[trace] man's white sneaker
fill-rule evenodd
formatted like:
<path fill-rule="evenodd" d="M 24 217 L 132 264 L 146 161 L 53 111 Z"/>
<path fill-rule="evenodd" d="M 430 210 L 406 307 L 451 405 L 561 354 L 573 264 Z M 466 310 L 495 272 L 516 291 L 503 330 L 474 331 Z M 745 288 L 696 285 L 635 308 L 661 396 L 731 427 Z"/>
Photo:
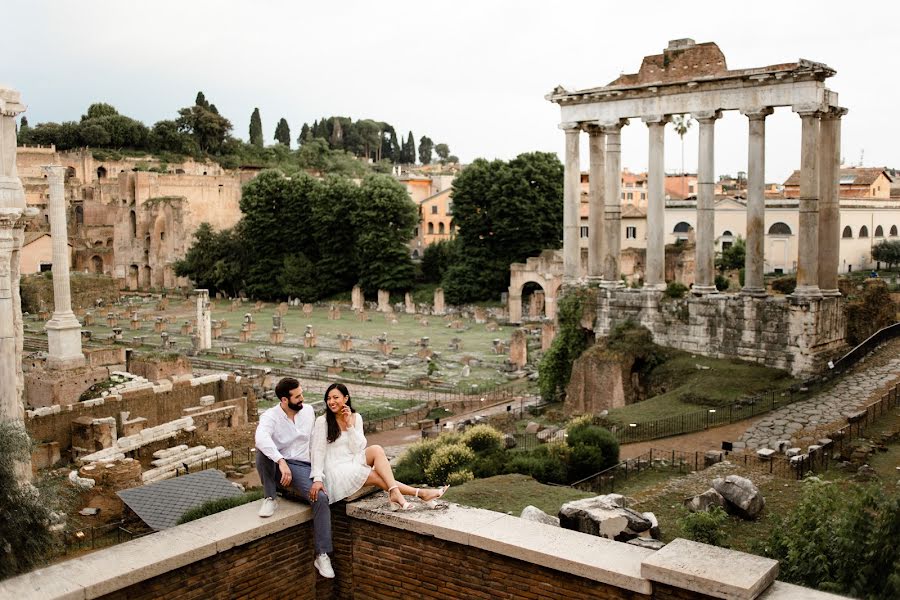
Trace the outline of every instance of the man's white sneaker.
<path fill-rule="evenodd" d="M 277 507 L 277 502 L 274 498 L 266 497 L 263 501 L 258 513 L 259 517 L 264 517 L 262 518 L 270 517 L 273 515 Z"/>
<path fill-rule="evenodd" d="M 325 553 L 318 555 L 314 562 L 314 566 L 318 571 L 320 575 L 326 578 L 334 578 L 335 574 L 329 556 Z"/>

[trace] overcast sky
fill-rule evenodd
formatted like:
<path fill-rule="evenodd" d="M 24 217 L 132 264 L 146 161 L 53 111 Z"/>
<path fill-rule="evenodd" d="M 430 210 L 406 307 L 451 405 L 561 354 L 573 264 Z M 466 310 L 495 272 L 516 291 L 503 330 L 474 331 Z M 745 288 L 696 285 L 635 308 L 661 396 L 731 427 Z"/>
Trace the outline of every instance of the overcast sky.
<path fill-rule="evenodd" d="M 156 0 L 152 2 L 33 0 L 3 0 L 4 29 L 0 39 L 0 83 L 21 91 L 29 122 L 77 120 L 91 102 L 104 101 L 148 125 L 174 116 L 178 108 L 192 104 L 198 89 L 233 122 L 235 135 L 246 140 L 251 111 L 259 106 L 268 144 L 278 119 L 286 116 L 295 140 L 301 125 L 328 114 L 388 121 L 404 136 L 412 129 L 417 141 L 423 134 L 445 144 L 466 163 L 478 157 L 509 159 L 527 150 L 562 152 L 564 141 L 558 108 L 543 96 L 560 83 L 571 89 L 604 85 L 622 73 L 637 72 L 643 56 L 660 53 L 670 39 L 689 37 L 718 43 L 731 70 L 807 59 L 826 63 L 839 73 L 827 82 L 850 112 L 843 122 L 843 155 L 847 163 L 871 166 L 898 166 L 900 85 L 894 61 L 900 56 L 900 9 L 897 2 L 860 1 L 833 7 L 821 1 L 685 2 L 530 1 L 458 0 L 442 3 L 395 1 Z M 766 181 L 781 182 L 799 165 L 800 119 L 784 107 L 768 119 Z M 730 111 L 716 126 L 716 171 L 720 174 L 746 170 L 746 118 Z M 647 169 L 647 130 L 642 123 L 634 122 L 622 131 L 622 165 L 633 170 Z M 681 142 L 667 127 L 666 170 L 681 170 Z M 684 140 L 685 169 L 697 169 L 696 125 Z M 582 167 L 587 168 L 585 140 Z"/>

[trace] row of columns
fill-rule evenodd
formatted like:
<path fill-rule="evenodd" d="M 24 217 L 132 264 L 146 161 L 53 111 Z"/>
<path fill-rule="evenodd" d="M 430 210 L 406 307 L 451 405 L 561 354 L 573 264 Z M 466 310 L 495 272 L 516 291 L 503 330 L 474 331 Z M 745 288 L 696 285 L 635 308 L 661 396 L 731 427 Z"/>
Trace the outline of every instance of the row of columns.
<path fill-rule="evenodd" d="M 579 136 L 582 130 L 589 134 L 589 199 L 588 280 L 610 288 L 621 286 L 619 267 L 621 244 L 621 128 L 629 123 L 626 118 L 614 122 L 564 123 L 560 125 L 566 136 L 564 195 L 564 277 L 570 280 L 578 279 L 580 270 L 579 226 L 580 186 Z M 837 294 L 837 279 L 839 255 L 840 213 L 837 182 L 840 164 L 840 119 L 847 111 L 841 107 L 823 111 L 817 108 L 795 108 L 802 120 L 800 215 L 796 298 L 810 298 Z M 770 106 L 740 111 L 748 118 L 749 132 L 746 251 L 744 295 L 764 296 L 765 180 L 765 118 L 774 112 Z M 721 110 L 696 112 L 691 115 L 699 123 L 699 139 L 695 276 L 693 294 L 700 295 L 715 293 L 715 168 L 714 163 L 715 123 L 722 115 Z M 657 290 L 665 288 L 665 207 L 664 128 L 671 115 L 642 116 L 649 134 L 647 240 L 644 288 Z"/>

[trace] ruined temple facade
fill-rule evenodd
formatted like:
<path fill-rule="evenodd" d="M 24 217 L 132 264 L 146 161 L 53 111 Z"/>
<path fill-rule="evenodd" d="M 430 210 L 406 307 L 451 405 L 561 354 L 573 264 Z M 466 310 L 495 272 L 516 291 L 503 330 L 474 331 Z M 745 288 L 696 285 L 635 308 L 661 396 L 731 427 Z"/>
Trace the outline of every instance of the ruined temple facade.
<path fill-rule="evenodd" d="M 190 283 L 174 275 L 173 263 L 185 255 L 192 242 L 192 234 L 202 222 L 209 222 L 216 231 L 233 226 L 240 218 L 239 202 L 242 184 L 256 173 L 228 172 L 215 163 L 202 163 L 191 160 L 176 164 L 164 164 L 151 157 L 104 161 L 96 159 L 90 150 L 59 152 L 53 147 L 19 147 L 17 155 L 17 165 L 24 187 L 27 204 L 40 210 L 42 214 L 33 226 L 39 230 L 49 225 L 48 203 L 50 187 L 39 166 L 47 164 L 60 164 L 65 170 L 65 192 L 70 240 L 74 247 L 73 270 L 110 275 L 119 280 L 122 287 L 131 290 L 182 286 Z"/>
<path fill-rule="evenodd" d="M 746 358 L 801 374 L 815 372 L 824 360 L 843 346 L 845 323 L 837 283 L 840 241 L 839 169 L 841 117 L 847 112 L 824 82 L 836 72 L 824 64 L 805 60 L 750 69 L 730 70 L 718 45 L 685 39 L 672 41 L 661 54 L 645 57 L 638 73 L 622 75 L 607 85 L 578 91 L 556 87 L 545 99 L 559 105 L 565 138 L 563 254 L 563 285 L 597 285 L 596 333 L 601 336 L 626 319 L 639 321 L 650 329 L 658 343 L 714 356 Z M 764 282 L 765 196 L 765 119 L 778 107 L 789 107 L 802 120 L 797 239 L 796 291 L 786 300 L 767 296 Z M 695 277 L 691 297 L 675 310 L 661 297 L 665 286 L 665 199 L 664 128 L 673 116 L 689 113 L 700 124 L 695 231 Z M 715 235 L 714 170 L 715 124 L 725 110 L 737 110 L 748 118 L 748 146 L 745 285 L 739 295 L 718 294 L 714 282 Z M 639 119 L 648 127 L 649 141 L 644 288 L 625 291 L 621 279 L 621 129 Z M 580 133 L 589 135 L 589 232 L 586 269 L 582 264 L 579 240 L 581 182 Z"/>

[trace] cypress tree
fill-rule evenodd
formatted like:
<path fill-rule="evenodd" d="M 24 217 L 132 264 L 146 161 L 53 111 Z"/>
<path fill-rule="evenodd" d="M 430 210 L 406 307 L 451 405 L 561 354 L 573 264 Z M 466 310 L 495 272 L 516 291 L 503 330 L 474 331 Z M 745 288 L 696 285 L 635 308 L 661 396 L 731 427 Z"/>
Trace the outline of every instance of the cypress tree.
<path fill-rule="evenodd" d="M 204 92 L 200 91 L 197 94 L 195 101 L 195 105 L 200 106 L 204 108 L 209 108 L 209 104 L 205 98 Z"/>
<path fill-rule="evenodd" d="M 263 148 L 263 132 L 260 114 L 258 107 L 254 109 L 254 110 L 251 116 L 249 128 L 249 138 L 250 144 L 259 148 Z"/>
<path fill-rule="evenodd" d="M 301 145 L 310 140 L 312 136 L 309 125 L 307 123 L 303 123 L 300 134 L 298 138 L 298 145 Z"/>
<path fill-rule="evenodd" d="M 290 147 L 291 139 L 289 126 L 285 118 L 281 118 L 277 125 L 275 132 L 274 139 L 285 146 Z"/>

